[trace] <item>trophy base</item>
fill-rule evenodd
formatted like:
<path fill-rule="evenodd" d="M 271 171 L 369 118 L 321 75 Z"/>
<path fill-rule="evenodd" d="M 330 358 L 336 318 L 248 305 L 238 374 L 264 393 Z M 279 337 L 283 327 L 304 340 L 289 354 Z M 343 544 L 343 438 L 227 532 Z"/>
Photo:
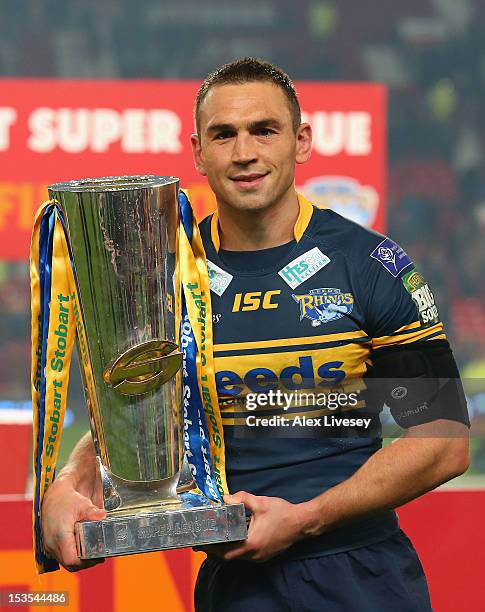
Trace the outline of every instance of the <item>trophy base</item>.
<path fill-rule="evenodd" d="M 91 559 L 210 544 L 243 540 L 247 538 L 247 524 L 243 504 L 225 505 L 217 504 L 199 495 L 191 493 L 184 493 L 179 496 L 182 502 L 164 508 L 160 506 L 128 510 L 120 513 L 112 512 L 104 519 L 97 521 L 80 521 L 75 524 L 75 537 L 79 559 Z"/>

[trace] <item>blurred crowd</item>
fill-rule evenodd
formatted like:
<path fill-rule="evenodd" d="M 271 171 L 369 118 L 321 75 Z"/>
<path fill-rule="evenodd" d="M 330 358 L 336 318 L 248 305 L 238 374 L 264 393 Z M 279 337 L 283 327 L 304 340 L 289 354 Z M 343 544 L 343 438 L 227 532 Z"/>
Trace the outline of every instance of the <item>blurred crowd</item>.
<path fill-rule="evenodd" d="M 485 0 L 408 0 L 404 3 L 381 0 L 301 0 L 297 3 L 289 0 L 147 0 L 137 3 L 126 0 L 67 2 L 60 0 L 0 0 L 0 76 L 186 78 L 201 78 L 214 67 L 241 55 L 256 55 L 280 64 L 295 79 L 355 81 L 364 80 L 383 82 L 389 89 L 389 136 L 388 233 L 409 252 L 432 287 L 463 372 L 470 377 L 485 378 L 485 285 L 482 281 L 485 264 L 485 250 L 482 237 L 485 227 L 485 116 L 482 111 L 485 88 Z M 26 264 L 0 264 L 0 335 L 3 341 L 0 395 L 14 398 L 28 393 L 29 348 L 24 335 L 30 320 Z"/>

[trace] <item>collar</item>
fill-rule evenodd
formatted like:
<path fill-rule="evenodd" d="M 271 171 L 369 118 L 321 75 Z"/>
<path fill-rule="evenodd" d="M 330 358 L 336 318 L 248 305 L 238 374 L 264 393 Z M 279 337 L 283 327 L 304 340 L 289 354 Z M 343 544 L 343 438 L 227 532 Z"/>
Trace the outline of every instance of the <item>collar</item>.
<path fill-rule="evenodd" d="M 313 205 L 301 194 L 297 192 L 297 196 L 299 205 L 299 213 L 293 231 L 295 240 L 299 242 L 308 226 L 310 222 L 313 211 Z M 211 237 L 215 250 L 218 252 L 220 248 L 220 241 L 218 227 L 218 214 L 216 210 L 211 217 Z"/>

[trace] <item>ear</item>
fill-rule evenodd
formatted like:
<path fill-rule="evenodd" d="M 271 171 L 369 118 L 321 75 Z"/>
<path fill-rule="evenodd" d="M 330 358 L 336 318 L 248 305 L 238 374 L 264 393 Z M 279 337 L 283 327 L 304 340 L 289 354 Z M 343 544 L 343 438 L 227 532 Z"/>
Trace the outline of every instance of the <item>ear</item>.
<path fill-rule="evenodd" d="M 296 134 L 296 157 L 295 159 L 298 164 L 304 163 L 310 158 L 312 147 L 312 129 L 309 123 L 302 123 L 299 127 Z"/>
<path fill-rule="evenodd" d="M 191 134 L 191 144 L 195 167 L 198 173 L 204 176 L 208 175 L 207 174 L 204 166 L 202 153 L 201 146 L 199 138 L 197 134 Z"/>

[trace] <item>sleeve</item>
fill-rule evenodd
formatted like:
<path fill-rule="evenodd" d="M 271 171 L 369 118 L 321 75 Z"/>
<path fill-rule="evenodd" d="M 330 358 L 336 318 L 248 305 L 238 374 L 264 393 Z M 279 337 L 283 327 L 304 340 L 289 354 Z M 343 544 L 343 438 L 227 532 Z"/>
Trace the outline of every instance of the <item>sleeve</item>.
<path fill-rule="evenodd" d="M 458 370 L 449 344 L 446 338 L 432 291 L 421 274 L 416 270 L 411 260 L 402 248 L 386 237 L 369 253 L 361 279 L 366 284 L 366 290 L 362 289 L 367 329 L 371 339 L 371 367 L 369 373 L 373 388 L 380 401 L 388 405 L 397 424 L 404 428 L 431 422 L 440 419 L 448 419 L 469 425 L 466 401 Z"/>
<path fill-rule="evenodd" d="M 412 261 L 402 248 L 388 238 L 384 238 L 367 255 L 361 279 L 364 311 L 368 333 L 372 339 L 372 350 L 389 346 L 409 344 L 414 342 L 435 339 L 446 339 L 442 324 L 439 319 L 438 309 L 431 289 L 423 277 L 416 269 Z"/>

